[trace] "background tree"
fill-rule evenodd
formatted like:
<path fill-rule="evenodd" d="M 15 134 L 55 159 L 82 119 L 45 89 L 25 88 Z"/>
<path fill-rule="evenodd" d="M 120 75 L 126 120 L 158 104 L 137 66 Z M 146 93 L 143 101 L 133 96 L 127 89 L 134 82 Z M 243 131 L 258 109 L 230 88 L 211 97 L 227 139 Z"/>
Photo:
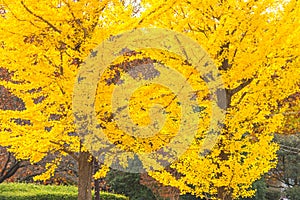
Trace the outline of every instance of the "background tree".
<path fill-rule="evenodd" d="M 1 183 L 10 178 L 20 169 L 26 166 L 25 162 L 16 160 L 11 153 L 7 152 L 5 148 L 1 147 L 0 148 L 0 183 Z M 27 164 L 28 166 L 28 163 Z"/>
<path fill-rule="evenodd" d="M 148 200 L 153 199 L 157 199 L 153 194 L 151 190 L 145 186 L 141 184 L 140 183 L 140 174 L 135 173 L 131 173 L 114 170 L 110 170 L 105 178 L 106 181 L 112 191 L 118 193 L 118 194 L 122 194 L 134 200 L 139 200 L 143 199 Z"/>
<path fill-rule="evenodd" d="M 280 145 L 280 149 L 277 153 L 278 157 L 278 162 L 276 168 L 272 169 L 268 174 L 267 179 L 267 184 L 269 188 L 275 192 L 277 191 L 283 196 L 289 196 L 289 198 L 294 199 L 298 191 L 299 194 L 299 155 L 300 151 L 299 140 L 299 119 L 300 113 L 299 102 L 300 98 L 299 93 L 294 93 L 286 98 L 281 102 L 282 106 L 288 107 L 284 114 L 285 118 L 283 124 L 277 132 L 281 134 L 276 134 L 274 140 Z"/>
<path fill-rule="evenodd" d="M 282 187 L 291 187 L 298 186 L 299 184 L 300 173 L 299 169 L 300 165 L 299 160 L 300 153 L 299 142 L 299 133 L 295 135 L 276 135 L 275 140 L 276 141 L 280 144 L 280 149 L 278 152 L 278 162 L 277 167 L 272 170 L 271 171 L 271 178 L 275 179 L 276 180 L 282 184 Z"/>
<path fill-rule="evenodd" d="M 20 182 L 33 183 L 34 181 L 33 179 L 35 176 L 40 175 L 46 170 L 45 167 L 47 163 L 51 163 L 55 158 L 57 156 L 49 154 L 40 161 L 36 163 L 32 164 L 26 160 L 18 160 L 14 157 L 12 153 L 8 152 L 5 147 L 0 147 L 0 183 L 5 182 Z M 41 181 L 35 181 L 37 183 L 43 184 L 68 185 L 76 185 L 78 182 L 78 178 L 77 174 L 78 170 L 77 164 L 75 160 L 69 156 L 62 157 L 62 162 L 56 169 L 53 175 L 50 179 Z"/>

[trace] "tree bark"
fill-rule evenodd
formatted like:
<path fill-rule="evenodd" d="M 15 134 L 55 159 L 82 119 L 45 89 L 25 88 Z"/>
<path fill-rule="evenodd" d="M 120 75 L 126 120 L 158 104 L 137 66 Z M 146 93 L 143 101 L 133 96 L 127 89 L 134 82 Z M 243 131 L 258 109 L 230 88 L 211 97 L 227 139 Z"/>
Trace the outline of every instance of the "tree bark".
<path fill-rule="evenodd" d="M 80 152 L 79 155 L 79 169 L 78 173 L 79 177 L 78 184 L 78 200 L 92 200 L 92 194 L 91 189 L 92 185 L 92 176 L 93 164 L 91 161 L 90 153 L 86 152 Z"/>
<path fill-rule="evenodd" d="M 223 200 L 230 200 L 234 199 L 232 197 L 232 195 L 230 191 L 226 191 L 226 189 L 223 185 L 223 187 L 218 188 L 218 199 Z"/>
<path fill-rule="evenodd" d="M 96 179 L 94 180 L 95 200 L 100 200 L 100 190 L 99 179 Z M 93 158 L 94 162 L 93 165 L 94 163 L 94 175 L 99 169 L 99 164 L 96 158 L 95 157 Z"/>

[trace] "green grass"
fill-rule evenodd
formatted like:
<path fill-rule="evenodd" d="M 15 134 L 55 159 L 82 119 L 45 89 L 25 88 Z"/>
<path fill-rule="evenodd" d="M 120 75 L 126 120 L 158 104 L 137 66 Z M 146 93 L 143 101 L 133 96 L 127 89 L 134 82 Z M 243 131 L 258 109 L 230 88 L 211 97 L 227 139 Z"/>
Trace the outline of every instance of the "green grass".
<path fill-rule="evenodd" d="M 62 186 L 46 185 L 48 186 L 32 184 L 18 183 L 2 183 L 0 186 L 0 199 L 3 200 L 29 200 L 27 199 L 34 200 L 77 200 L 77 187 L 73 186 Z M 101 199 L 110 200 L 129 200 L 125 196 L 114 194 L 102 192 L 101 195 Z"/>

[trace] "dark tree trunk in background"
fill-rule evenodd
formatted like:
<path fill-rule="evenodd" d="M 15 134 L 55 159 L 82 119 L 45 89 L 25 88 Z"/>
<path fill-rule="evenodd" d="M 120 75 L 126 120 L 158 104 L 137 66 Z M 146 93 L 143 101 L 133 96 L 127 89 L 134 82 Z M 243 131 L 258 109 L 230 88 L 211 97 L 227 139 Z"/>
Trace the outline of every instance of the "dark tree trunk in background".
<path fill-rule="evenodd" d="M 92 184 L 91 186 L 92 181 L 93 163 L 91 159 L 90 158 L 90 153 L 86 152 L 80 152 L 79 155 L 78 164 L 79 162 L 79 169 L 78 174 L 79 178 L 78 187 L 78 200 L 92 200 L 92 194 L 91 190 Z"/>
<path fill-rule="evenodd" d="M 94 181 L 95 193 L 95 200 L 100 200 L 100 190 L 99 179 L 95 179 Z M 99 164 L 96 158 L 92 159 L 94 160 L 94 173 L 96 173 L 99 169 Z"/>
<path fill-rule="evenodd" d="M 25 162 L 21 161 L 19 161 L 9 152 L 3 147 L 0 146 L 0 183 L 1 183 L 10 178 L 21 168 L 25 167 L 26 166 Z M 28 163 L 27 164 L 28 166 Z"/>

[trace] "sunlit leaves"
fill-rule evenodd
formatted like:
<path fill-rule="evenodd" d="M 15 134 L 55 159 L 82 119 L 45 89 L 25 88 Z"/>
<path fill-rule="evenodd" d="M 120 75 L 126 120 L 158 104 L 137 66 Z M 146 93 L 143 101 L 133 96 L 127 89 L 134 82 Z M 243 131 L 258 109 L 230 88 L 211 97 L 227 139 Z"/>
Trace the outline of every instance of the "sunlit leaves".
<path fill-rule="evenodd" d="M 110 102 L 112 93 L 115 86 L 122 83 L 122 75 L 127 75 L 132 78 L 150 79 L 156 76 L 155 67 L 160 64 L 171 66 L 183 75 L 197 92 L 190 98 L 196 98 L 199 104 L 195 109 L 199 114 L 200 123 L 194 140 L 185 153 L 169 167 L 181 176 L 175 176 L 167 170 L 148 173 L 162 183 L 177 187 L 184 193 L 188 192 L 203 197 L 207 196 L 223 198 L 225 194 L 233 197 L 253 195 L 253 191 L 249 190 L 250 184 L 275 165 L 275 153 L 278 148 L 272 141 L 272 133 L 276 132 L 281 125 L 285 116 L 283 112 L 292 110 L 280 104 L 284 99 L 298 91 L 300 73 L 299 10 L 299 1 L 285 1 L 281 6 L 274 0 L 258 1 L 217 1 L 144 1 L 140 3 L 141 11 L 137 14 L 132 13 L 136 8 L 118 1 L 82 0 L 78 1 L 60 0 L 45 0 L 37 2 L 32 0 L 14 1 L 0 0 L 0 69 L 7 69 L 11 76 L 0 79 L 2 95 L 9 94 L 16 98 L 21 98 L 26 109 L 7 110 L 1 104 L 0 121 L 0 144 L 11 148 L 18 158 L 29 159 L 33 162 L 41 160 L 48 152 L 75 153 L 80 150 L 79 139 L 75 132 L 72 104 L 73 88 L 78 70 L 85 59 L 98 44 L 111 36 L 140 27 L 159 27 L 175 30 L 196 40 L 209 54 L 214 61 L 220 72 L 226 88 L 228 105 L 223 129 L 215 148 L 205 157 L 201 149 L 210 121 L 210 94 L 202 77 L 193 72 L 193 68 L 181 58 L 163 51 L 142 51 L 133 56 L 120 56 L 103 75 L 97 91 L 96 106 L 99 123 L 113 143 L 122 143 L 125 149 L 140 152 L 149 152 L 166 144 L 177 132 L 181 118 L 180 107 L 175 95 L 167 88 L 152 84 L 143 87 L 133 93 L 129 107 L 129 111 L 135 124 L 144 126 L 150 123 L 151 105 L 158 103 L 166 107 L 165 112 L 171 113 L 166 120 L 166 127 L 159 132 L 162 139 L 136 139 L 119 130 L 113 119 Z M 53 174 L 57 162 L 48 165 L 48 172 L 38 178 L 47 178 Z M 144 68 L 135 68 L 129 72 L 123 65 L 138 64 L 144 64 Z M 100 177 L 106 174 L 109 166 L 105 166 L 95 177 Z M 16 123 L 16 119 L 29 120 L 28 124 Z M 4 104 L 15 104 L 6 100 Z M 157 96 L 152 97 L 153 90 Z M 296 118 L 287 118 L 292 121 Z"/>

